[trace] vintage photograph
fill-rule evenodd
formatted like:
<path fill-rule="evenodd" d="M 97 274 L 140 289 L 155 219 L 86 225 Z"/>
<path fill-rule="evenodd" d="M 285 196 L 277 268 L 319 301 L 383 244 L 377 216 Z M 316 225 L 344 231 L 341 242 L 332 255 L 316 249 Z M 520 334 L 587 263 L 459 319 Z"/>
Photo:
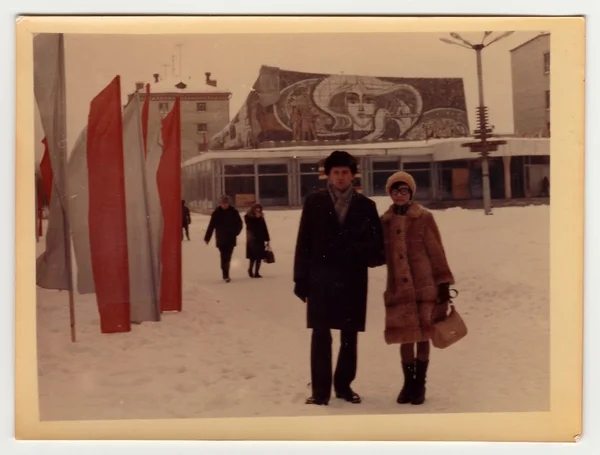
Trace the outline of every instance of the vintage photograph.
<path fill-rule="evenodd" d="M 103 420 L 550 412 L 551 382 L 550 173 L 553 35 L 548 29 L 473 31 L 398 32 L 149 34 L 37 33 L 33 38 L 33 82 L 35 162 L 35 231 L 36 335 L 39 417 L 42 422 Z"/>

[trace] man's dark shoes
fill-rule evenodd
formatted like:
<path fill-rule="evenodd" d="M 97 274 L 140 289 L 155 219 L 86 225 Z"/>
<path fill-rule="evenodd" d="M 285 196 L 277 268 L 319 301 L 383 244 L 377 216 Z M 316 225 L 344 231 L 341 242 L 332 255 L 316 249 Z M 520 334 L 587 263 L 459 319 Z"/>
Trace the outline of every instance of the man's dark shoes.
<path fill-rule="evenodd" d="M 336 392 L 336 397 L 338 398 L 354 404 L 358 404 L 362 402 L 362 400 L 360 396 L 355 392 L 350 389 L 351 390 L 349 390 L 345 392 Z"/>
<path fill-rule="evenodd" d="M 316 405 L 320 405 L 324 406 L 328 405 L 328 400 L 318 399 L 314 397 L 310 396 L 312 397 L 307 398 L 305 404 Z"/>

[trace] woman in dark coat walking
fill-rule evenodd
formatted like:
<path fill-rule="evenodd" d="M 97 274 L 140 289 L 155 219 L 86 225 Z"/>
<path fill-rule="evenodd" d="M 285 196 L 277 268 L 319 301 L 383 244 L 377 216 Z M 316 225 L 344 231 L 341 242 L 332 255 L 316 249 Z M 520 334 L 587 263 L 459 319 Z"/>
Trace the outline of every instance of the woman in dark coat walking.
<path fill-rule="evenodd" d="M 262 261 L 264 257 L 266 244 L 270 243 L 270 238 L 269 233 L 264 216 L 263 209 L 260 204 L 254 204 L 249 209 L 244 216 L 244 220 L 246 224 L 246 256 L 249 261 L 249 266 L 248 273 L 251 278 L 262 278 L 259 272 Z"/>
<path fill-rule="evenodd" d="M 357 365 L 357 333 L 365 331 L 368 287 L 368 267 L 384 265 L 382 228 L 374 201 L 353 190 L 352 181 L 357 172 L 357 163 L 354 157 L 345 152 L 335 151 L 325 160 L 325 171 L 329 179 L 328 188 L 308 196 L 303 207 L 296 246 L 294 271 L 295 295 L 307 303 L 307 327 L 312 329 L 311 360 L 312 396 L 306 400 L 306 404 L 327 405 L 331 395 L 332 381 L 337 397 L 352 403 L 361 403 L 361 397 L 351 389 L 351 384 L 355 377 Z M 332 346 L 331 329 L 341 330 L 341 344 L 335 373 L 332 379 Z"/>

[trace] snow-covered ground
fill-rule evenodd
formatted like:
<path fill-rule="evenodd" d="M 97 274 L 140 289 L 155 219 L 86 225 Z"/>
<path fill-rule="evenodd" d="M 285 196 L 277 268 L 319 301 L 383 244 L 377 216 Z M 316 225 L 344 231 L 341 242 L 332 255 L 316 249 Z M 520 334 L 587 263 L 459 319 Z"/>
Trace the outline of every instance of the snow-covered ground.
<path fill-rule="evenodd" d="M 365 399 L 360 406 L 333 400 L 328 407 L 306 406 L 303 401 L 310 393 L 309 332 L 305 327 L 305 306 L 292 293 L 292 259 L 300 211 L 266 211 L 277 264 L 262 266 L 263 280 L 249 279 L 242 233 L 232 264 L 232 283 L 226 284 L 220 278 L 218 252 L 212 241 L 208 247 L 202 240 L 209 217 L 193 214 L 190 242 L 183 242 L 183 313 L 163 315 L 163 321 L 134 326 L 129 334 L 101 335 L 94 296 L 76 296 L 78 343 L 70 343 L 67 293 L 38 289 L 37 298 L 40 415 L 43 420 L 230 417 L 408 413 L 538 411 L 549 409 L 549 206 L 494 209 L 494 216 L 485 217 L 482 212 L 457 209 L 435 212 L 460 295 L 455 302 L 470 330 L 468 337 L 444 351 L 433 349 L 428 384 L 428 399 L 423 406 L 399 405 L 394 403 L 402 381 L 398 346 L 383 343 L 385 267 L 371 270 L 366 333 L 359 335 L 359 362 L 357 379 L 352 385 Z M 388 198 L 376 198 L 380 213 L 388 206 Z M 44 247 L 45 237 L 38 245 L 38 253 Z M 333 345 L 337 353 L 337 333 Z"/>

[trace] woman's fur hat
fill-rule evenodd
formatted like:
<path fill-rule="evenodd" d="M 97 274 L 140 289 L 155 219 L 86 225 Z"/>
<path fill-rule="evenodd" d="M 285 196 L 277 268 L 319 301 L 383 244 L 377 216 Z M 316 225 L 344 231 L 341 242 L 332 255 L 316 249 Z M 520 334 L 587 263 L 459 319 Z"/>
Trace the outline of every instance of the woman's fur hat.
<path fill-rule="evenodd" d="M 393 186 L 397 184 L 404 183 L 410 188 L 412 194 L 414 195 L 416 191 L 416 183 L 413 177 L 408 173 L 403 171 L 399 171 L 390 176 L 387 181 L 386 186 L 386 191 L 388 195 L 390 194 Z"/>

